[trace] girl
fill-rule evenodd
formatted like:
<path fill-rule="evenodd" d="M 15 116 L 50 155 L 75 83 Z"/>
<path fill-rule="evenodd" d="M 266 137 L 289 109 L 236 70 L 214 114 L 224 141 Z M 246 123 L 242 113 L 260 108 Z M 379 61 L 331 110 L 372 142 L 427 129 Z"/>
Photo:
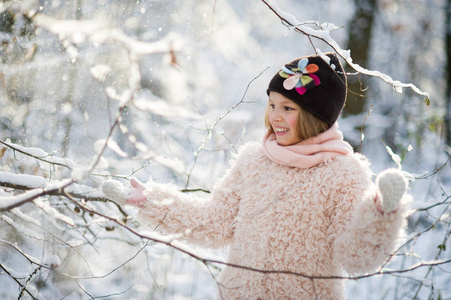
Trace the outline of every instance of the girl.
<path fill-rule="evenodd" d="M 350 274 L 373 272 L 382 266 L 390 256 L 401 236 L 406 216 L 407 182 L 400 171 L 392 169 L 381 172 L 374 183 L 368 161 L 361 155 L 353 152 L 352 147 L 345 142 L 336 122 L 344 105 L 347 88 L 346 77 L 336 54 L 328 53 L 327 55 L 302 57 L 284 66 L 272 79 L 267 90 L 269 97 L 265 118 L 268 131 L 261 143 L 250 143 L 243 146 L 227 173 L 215 186 L 208 201 L 199 201 L 192 196 L 178 192 L 175 187 L 151 182 L 144 185 L 134 179 L 130 180 L 133 188 L 129 193 L 114 181 L 106 181 L 101 188 L 106 195 L 119 202 L 139 207 L 138 219 L 142 224 L 155 226 L 164 233 L 178 233 L 189 242 L 211 248 L 230 247 L 228 263 L 245 267 L 225 266 L 220 275 L 219 294 L 222 299 L 344 299 L 344 285 L 342 280 L 326 277 L 343 276 L 344 271 Z"/>

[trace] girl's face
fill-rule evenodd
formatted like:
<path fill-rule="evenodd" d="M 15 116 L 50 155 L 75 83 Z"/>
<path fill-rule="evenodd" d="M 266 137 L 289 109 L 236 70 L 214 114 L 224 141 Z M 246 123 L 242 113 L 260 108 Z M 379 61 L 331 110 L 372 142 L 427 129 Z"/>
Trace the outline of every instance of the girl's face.
<path fill-rule="evenodd" d="M 268 120 L 276 136 L 276 140 L 278 144 L 283 146 L 295 144 L 301 141 L 297 128 L 297 125 L 300 112 L 299 106 L 293 101 L 279 93 L 271 91 L 269 95 L 268 106 L 269 113 L 268 114 Z"/>

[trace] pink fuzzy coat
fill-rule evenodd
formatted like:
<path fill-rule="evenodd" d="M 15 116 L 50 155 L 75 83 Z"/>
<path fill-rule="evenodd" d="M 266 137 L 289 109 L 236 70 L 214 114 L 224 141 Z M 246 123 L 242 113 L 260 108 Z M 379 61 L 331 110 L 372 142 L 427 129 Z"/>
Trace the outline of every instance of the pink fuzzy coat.
<path fill-rule="evenodd" d="M 148 201 L 137 215 L 141 223 L 156 225 L 164 233 L 182 233 L 187 241 L 206 247 L 216 248 L 230 246 L 229 263 L 261 270 L 294 272 L 312 276 L 342 276 L 344 270 L 350 274 L 371 272 L 378 269 L 387 259 L 399 240 L 405 221 L 405 205 L 401 205 L 396 212 L 383 215 L 377 211 L 374 202 L 376 188 L 371 179 L 373 175 L 365 158 L 358 154 L 342 156 L 308 169 L 293 168 L 276 164 L 264 155 L 259 144 L 250 143 L 243 148 L 223 179 L 216 184 L 208 201 L 200 201 L 192 196 L 178 192 L 173 186 L 149 183 L 144 194 Z M 344 285 L 341 279 L 309 279 L 298 275 L 257 272 L 228 266 L 221 272 L 218 285 L 221 299 L 344 299 Z"/>

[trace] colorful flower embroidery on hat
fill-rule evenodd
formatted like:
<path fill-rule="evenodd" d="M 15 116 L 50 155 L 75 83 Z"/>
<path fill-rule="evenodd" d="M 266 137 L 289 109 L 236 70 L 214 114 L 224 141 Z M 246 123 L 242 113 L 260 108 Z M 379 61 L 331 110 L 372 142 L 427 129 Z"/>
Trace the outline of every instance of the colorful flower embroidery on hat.
<path fill-rule="evenodd" d="M 317 72 L 320 68 L 315 64 L 308 64 L 308 59 L 303 57 L 298 63 L 297 68 L 291 68 L 287 65 L 283 67 L 279 74 L 282 78 L 286 78 L 283 83 L 284 88 L 288 90 L 295 88 L 298 93 L 302 95 L 309 89 L 313 88 L 321 83 L 319 77 L 313 73 Z"/>

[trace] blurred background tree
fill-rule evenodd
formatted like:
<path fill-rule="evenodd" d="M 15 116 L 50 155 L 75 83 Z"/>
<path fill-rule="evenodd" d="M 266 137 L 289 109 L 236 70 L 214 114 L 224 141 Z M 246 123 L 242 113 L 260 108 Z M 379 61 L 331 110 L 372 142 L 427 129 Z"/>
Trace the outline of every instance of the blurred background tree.
<path fill-rule="evenodd" d="M 353 62 L 362 66 L 368 66 L 371 52 L 371 44 L 373 21 L 377 13 L 378 5 L 378 1 L 374 0 L 354 0 L 354 13 L 347 27 L 349 36 L 346 48 L 351 50 Z M 348 81 L 348 95 L 345 108 L 344 109 L 345 114 L 360 114 L 364 112 L 366 100 L 365 97 L 367 88 L 358 76 L 351 76 Z"/>

